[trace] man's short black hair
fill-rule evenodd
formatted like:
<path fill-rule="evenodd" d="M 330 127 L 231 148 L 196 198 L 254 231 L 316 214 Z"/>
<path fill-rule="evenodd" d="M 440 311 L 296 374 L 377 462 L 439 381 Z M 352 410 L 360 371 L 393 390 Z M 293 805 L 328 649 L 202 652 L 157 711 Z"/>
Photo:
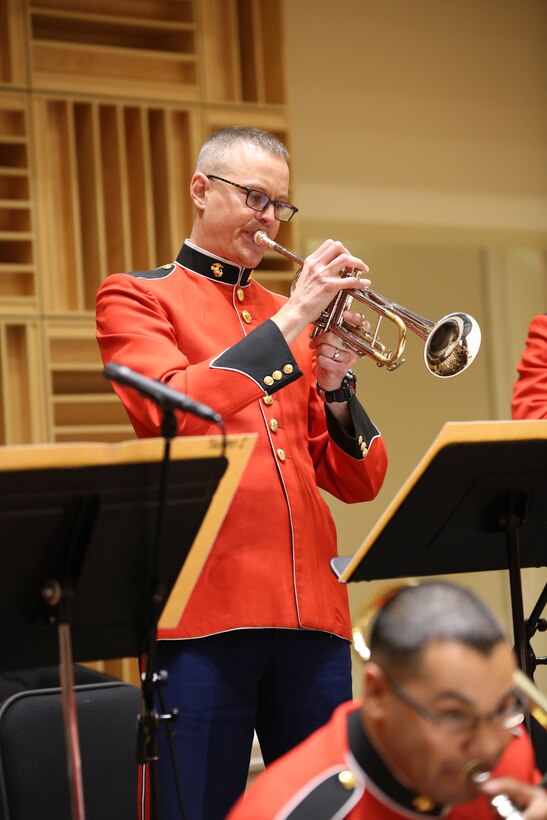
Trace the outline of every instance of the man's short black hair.
<path fill-rule="evenodd" d="M 404 586 L 389 598 L 379 610 L 374 620 L 368 642 L 371 658 L 387 671 L 411 674 L 419 663 L 423 650 L 433 642 L 455 641 L 472 648 L 487 656 L 499 642 L 505 640 L 505 635 L 490 610 L 471 590 L 450 581 L 423 581 L 415 586 Z"/>

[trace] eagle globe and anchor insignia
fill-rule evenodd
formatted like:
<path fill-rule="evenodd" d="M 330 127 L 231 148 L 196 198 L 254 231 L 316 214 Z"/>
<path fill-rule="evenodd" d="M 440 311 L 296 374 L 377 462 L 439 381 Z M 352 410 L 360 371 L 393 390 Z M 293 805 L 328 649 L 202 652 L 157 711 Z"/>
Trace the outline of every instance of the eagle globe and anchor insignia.
<path fill-rule="evenodd" d="M 223 265 L 220 263 L 216 262 L 210 266 L 213 273 L 216 278 L 221 278 L 223 275 Z"/>

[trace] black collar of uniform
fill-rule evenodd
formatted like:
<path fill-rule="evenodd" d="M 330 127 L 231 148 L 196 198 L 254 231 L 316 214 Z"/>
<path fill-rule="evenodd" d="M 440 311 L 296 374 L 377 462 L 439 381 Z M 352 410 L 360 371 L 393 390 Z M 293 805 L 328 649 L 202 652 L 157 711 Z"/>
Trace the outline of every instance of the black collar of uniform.
<path fill-rule="evenodd" d="M 423 811 L 420 807 L 421 798 L 414 792 L 407 789 L 396 779 L 380 757 L 366 733 L 362 723 L 360 709 L 350 712 L 347 721 L 349 747 L 355 759 L 362 769 L 367 779 L 372 781 L 381 792 L 389 799 L 408 811 L 424 817 L 442 817 L 444 807 L 437 804 Z"/>
<path fill-rule="evenodd" d="M 224 284 L 244 286 L 248 284 L 253 270 L 248 268 L 242 268 L 231 263 L 225 259 L 208 253 L 185 242 L 182 247 L 176 259 L 177 263 L 207 278 Z"/>

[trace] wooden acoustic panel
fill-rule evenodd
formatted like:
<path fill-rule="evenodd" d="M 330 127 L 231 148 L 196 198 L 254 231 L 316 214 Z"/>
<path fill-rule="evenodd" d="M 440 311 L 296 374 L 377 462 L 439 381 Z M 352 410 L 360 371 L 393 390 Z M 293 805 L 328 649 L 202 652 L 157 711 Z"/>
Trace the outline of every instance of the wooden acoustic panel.
<path fill-rule="evenodd" d="M 35 256 L 35 237 L 33 213 L 30 147 L 26 97 L 21 93 L 0 92 L 0 311 L 8 313 L 34 313 L 37 307 Z"/>
<path fill-rule="evenodd" d="M 41 89 L 113 94 L 124 97 L 199 100 L 194 0 L 36 0 L 30 4 L 31 71 L 33 84 Z"/>
<path fill-rule="evenodd" d="M 41 244 L 42 273 L 44 282 L 44 310 L 48 313 L 94 312 L 96 291 L 108 273 L 151 268 L 172 261 L 177 253 L 183 229 L 191 220 L 188 186 L 199 141 L 197 117 L 193 111 L 184 108 L 45 97 L 35 99 L 34 117 L 42 136 L 37 151 L 38 206 L 42 225 Z"/>

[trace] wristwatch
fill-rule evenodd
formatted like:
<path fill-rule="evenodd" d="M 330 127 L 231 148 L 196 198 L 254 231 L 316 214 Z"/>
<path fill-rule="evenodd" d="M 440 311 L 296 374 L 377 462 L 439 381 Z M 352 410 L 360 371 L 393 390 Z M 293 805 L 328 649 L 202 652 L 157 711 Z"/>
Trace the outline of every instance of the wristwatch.
<path fill-rule="evenodd" d="M 340 387 L 335 390 L 328 391 L 321 387 L 319 383 L 316 383 L 317 389 L 320 395 L 324 399 L 326 403 L 341 402 L 349 401 L 355 395 L 357 379 L 353 371 L 349 370 L 344 377 Z"/>

